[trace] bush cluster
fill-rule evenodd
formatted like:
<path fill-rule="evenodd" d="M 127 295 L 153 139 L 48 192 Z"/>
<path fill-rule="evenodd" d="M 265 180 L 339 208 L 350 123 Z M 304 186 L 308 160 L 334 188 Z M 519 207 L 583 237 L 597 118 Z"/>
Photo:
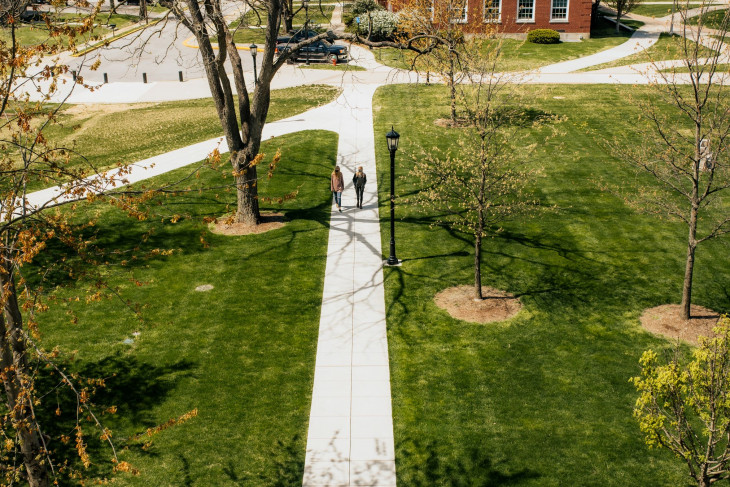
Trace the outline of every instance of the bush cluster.
<path fill-rule="evenodd" d="M 373 0 L 356 0 L 352 8 L 352 14 L 355 16 L 383 9 L 383 8 L 377 1 Z"/>
<path fill-rule="evenodd" d="M 398 14 L 390 12 L 386 10 L 378 10 L 366 14 L 360 15 L 360 22 L 358 25 L 358 33 L 363 36 L 367 35 L 370 28 L 372 28 L 371 35 L 371 40 L 383 40 L 392 39 L 399 22 L 399 18 Z"/>
<path fill-rule="evenodd" d="M 560 35 L 557 31 L 550 29 L 537 29 L 530 31 L 527 35 L 527 41 L 532 43 L 541 44 L 556 44 L 560 42 Z"/>

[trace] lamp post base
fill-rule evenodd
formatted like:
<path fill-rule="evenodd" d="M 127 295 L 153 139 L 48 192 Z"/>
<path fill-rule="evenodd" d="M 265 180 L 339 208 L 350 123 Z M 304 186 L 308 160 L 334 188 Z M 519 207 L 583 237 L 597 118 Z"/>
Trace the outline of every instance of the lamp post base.
<path fill-rule="evenodd" d="M 397 259 L 391 260 L 392 259 L 387 259 L 383 261 L 383 265 L 386 267 L 397 267 L 402 266 L 402 261 Z"/>

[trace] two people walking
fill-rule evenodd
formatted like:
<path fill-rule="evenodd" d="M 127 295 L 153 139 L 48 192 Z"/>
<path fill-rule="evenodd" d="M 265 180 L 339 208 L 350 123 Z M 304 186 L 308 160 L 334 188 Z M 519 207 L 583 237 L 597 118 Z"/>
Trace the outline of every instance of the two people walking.
<path fill-rule="evenodd" d="M 331 176 L 331 190 L 333 194 L 334 200 L 339 212 L 342 212 L 342 208 L 341 197 L 344 190 L 344 178 L 339 166 L 336 166 Z M 356 191 L 357 205 L 358 208 L 362 209 L 362 205 L 364 189 L 367 179 L 366 175 L 364 173 L 361 165 L 353 177 L 353 183 Z"/>

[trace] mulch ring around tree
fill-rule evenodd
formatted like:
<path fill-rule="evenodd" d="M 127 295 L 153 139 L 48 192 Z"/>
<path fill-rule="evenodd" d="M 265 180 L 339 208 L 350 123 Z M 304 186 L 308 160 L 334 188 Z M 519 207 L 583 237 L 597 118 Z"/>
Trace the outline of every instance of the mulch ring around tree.
<path fill-rule="evenodd" d="M 517 297 L 503 291 L 489 287 L 483 286 L 482 291 L 483 299 L 479 301 L 474 300 L 474 286 L 457 286 L 440 291 L 434 298 L 435 304 L 440 308 L 446 310 L 454 319 L 477 323 L 487 323 L 507 320 L 515 316 L 521 310 L 522 305 Z"/>
<path fill-rule="evenodd" d="M 231 218 L 221 218 L 214 222 L 209 224 L 209 229 L 212 233 L 229 236 L 238 236 L 263 233 L 281 228 L 285 225 L 284 213 L 261 213 L 261 223 L 257 225 L 250 225 L 242 223 L 234 223 Z"/>
<path fill-rule="evenodd" d="M 719 314 L 707 308 L 691 305 L 690 320 L 682 320 L 681 315 L 681 305 L 663 305 L 657 307 L 646 309 L 640 317 L 640 321 L 643 327 L 652 333 L 664 336 L 672 340 L 680 339 L 694 345 L 698 345 L 698 336 L 710 337 L 714 335 L 713 330 L 720 318 Z"/>

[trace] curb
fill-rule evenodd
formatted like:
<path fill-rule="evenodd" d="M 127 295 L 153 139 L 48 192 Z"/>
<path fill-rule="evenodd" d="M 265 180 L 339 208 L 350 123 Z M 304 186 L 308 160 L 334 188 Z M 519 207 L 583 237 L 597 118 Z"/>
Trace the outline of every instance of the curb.
<path fill-rule="evenodd" d="M 199 49 L 199 45 L 193 42 L 196 37 L 192 36 L 183 41 L 183 46 L 195 49 Z M 236 45 L 236 50 L 243 50 L 250 51 L 250 46 L 242 46 Z M 219 49 L 218 43 L 211 43 L 211 47 L 214 49 Z M 264 52 L 264 48 L 257 48 L 257 52 Z"/>
<path fill-rule="evenodd" d="M 165 19 L 167 17 L 161 17 L 146 24 L 142 24 L 123 32 L 104 39 L 91 46 L 90 46 L 70 55 L 75 58 L 79 57 L 106 46 L 110 43 L 151 26 L 155 25 Z"/>

